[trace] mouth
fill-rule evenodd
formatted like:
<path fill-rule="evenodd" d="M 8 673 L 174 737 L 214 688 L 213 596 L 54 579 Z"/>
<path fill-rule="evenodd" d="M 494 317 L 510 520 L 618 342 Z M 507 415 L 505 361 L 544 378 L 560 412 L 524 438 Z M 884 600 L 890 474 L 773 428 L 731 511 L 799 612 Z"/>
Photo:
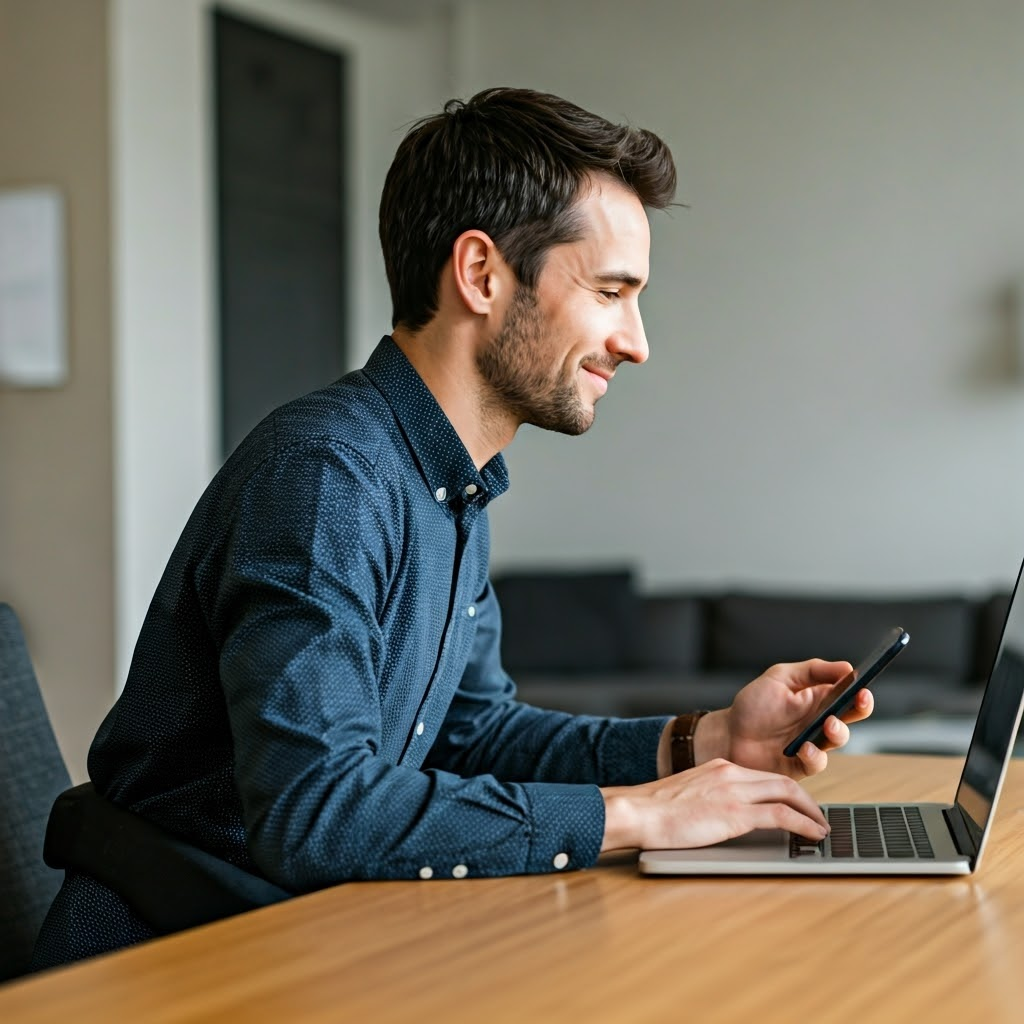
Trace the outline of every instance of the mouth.
<path fill-rule="evenodd" d="M 580 367 L 602 396 L 607 390 L 608 384 L 615 372 L 599 368 L 592 368 L 585 366 Z"/>

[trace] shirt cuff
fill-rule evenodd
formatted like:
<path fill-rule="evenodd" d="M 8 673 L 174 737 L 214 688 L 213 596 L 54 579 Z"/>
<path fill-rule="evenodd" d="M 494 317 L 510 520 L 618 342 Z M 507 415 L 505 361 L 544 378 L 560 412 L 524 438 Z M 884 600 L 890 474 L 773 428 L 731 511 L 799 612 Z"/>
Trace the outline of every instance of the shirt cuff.
<path fill-rule="evenodd" d="M 604 800 L 598 787 L 589 785 L 546 783 L 527 783 L 522 785 L 529 801 L 531 820 L 531 836 L 526 869 L 527 873 L 541 873 L 590 867 L 596 862 L 603 842 L 605 819 Z"/>
<path fill-rule="evenodd" d="M 598 744 L 600 785 L 611 786 L 637 785 L 658 779 L 657 764 L 658 750 L 662 734 L 673 715 L 630 719 L 609 719 Z"/>

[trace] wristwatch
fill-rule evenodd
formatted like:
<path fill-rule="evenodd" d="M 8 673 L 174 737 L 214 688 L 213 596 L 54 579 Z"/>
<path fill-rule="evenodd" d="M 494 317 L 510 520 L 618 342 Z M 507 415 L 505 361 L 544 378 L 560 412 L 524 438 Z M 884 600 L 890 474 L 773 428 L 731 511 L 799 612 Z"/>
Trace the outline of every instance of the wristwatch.
<path fill-rule="evenodd" d="M 677 773 L 695 767 L 694 746 L 693 741 L 698 721 L 709 711 L 699 710 L 677 716 L 671 724 L 671 754 L 672 772 Z"/>

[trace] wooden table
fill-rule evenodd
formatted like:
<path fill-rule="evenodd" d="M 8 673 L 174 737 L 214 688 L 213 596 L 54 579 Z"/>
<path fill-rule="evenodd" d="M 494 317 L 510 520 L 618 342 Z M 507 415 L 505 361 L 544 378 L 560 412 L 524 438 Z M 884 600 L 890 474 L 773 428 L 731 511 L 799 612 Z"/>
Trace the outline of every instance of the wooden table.
<path fill-rule="evenodd" d="M 0 1020 L 75 1023 L 135 1021 L 556 1021 L 673 1022 L 715 1021 L 1006 1022 L 1024 1020 L 1024 762 L 1013 763 L 984 863 L 976 877 L 943 879 L 683 879 L 638 877 L 632 855 L 619 855 L 586 872 L 490 880 L 364 883 L 342 886 L 0 988 Z M 959 759 L 836 755 L 827 774 L 808 784 L 820 800 L 951 799 L 960 768 Z"/>

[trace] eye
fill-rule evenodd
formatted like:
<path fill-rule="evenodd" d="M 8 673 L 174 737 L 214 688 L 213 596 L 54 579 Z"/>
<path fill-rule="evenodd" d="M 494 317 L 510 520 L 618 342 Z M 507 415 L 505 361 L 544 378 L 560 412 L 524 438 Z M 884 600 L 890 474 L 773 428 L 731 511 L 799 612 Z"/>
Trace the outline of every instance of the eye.
<path fill-rule="evenodd" d="M 600 290 L 599 293 L 602 298 L 606 300 L 611 300 L 616 299 L 620 297 L 620 293 L 616 291 L 606 290 Z"/>

